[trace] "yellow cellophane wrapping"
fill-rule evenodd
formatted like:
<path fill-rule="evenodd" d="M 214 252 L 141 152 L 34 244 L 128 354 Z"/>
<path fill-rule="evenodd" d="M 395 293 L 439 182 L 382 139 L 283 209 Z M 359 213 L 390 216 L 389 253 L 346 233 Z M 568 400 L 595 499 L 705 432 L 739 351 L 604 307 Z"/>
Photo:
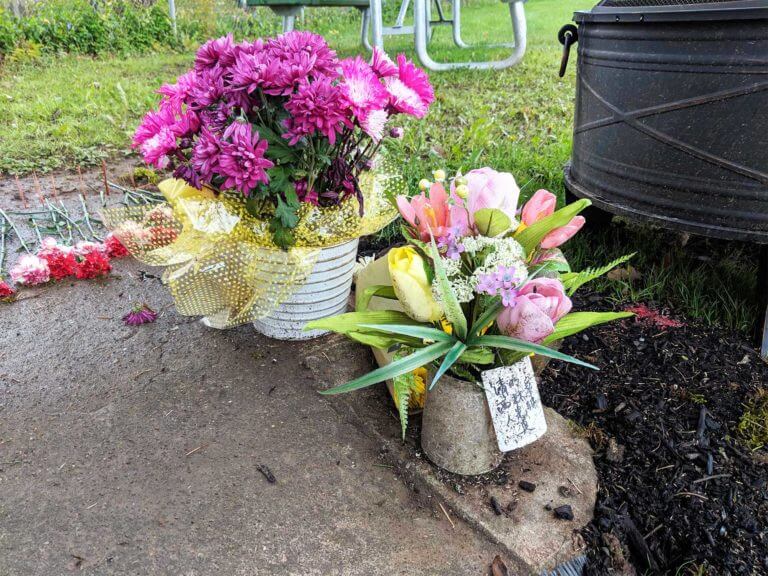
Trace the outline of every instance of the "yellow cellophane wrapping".
<path fill-rule="evenodd" d="M 136 259 L 148 265 L 166 267 L 162 278 L 173 296 L 178 312 L 183 315 L 202 316 L 208 325 L 218 328 L 228 328 L 267 316 L 288 299 L 302 286 L 313 269 L 321 250 L 379 231 L 398 215 L 390 199 L 405 191 L 405 181 L 394 169 L 382 162 L 376 169 L 361 173 L 360 186 L 364 200 L 364 216 L 360 217 L 358 200 L 350 197 L 337 207 L 321 208 L 303 202 L 299 210 L 299 222 L 294 231 L 296 245 L 288 250 L 281 250 L 273 242 L 267 221 L 258 219 L 247 213 L 243 196 L 232 193 L 215 194 L 209 189 L 198 190 L 180 180 L 166 179 L 158 186 L 168 202 L 161 204 L 110 208 L 104 210 L 104 223 Z"/>

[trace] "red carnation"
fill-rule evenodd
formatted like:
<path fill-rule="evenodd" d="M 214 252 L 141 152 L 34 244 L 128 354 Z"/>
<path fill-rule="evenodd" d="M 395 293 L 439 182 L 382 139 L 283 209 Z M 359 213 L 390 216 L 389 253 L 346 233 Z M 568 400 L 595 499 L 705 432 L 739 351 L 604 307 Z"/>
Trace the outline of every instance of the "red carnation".
<path fill-rule="evenodd" d="M 111 259 L 117 258 L 117 259 L 125 257 L 129 255 L 129 251 L 113 233 L 109 233 L 105 239 L 104 243 L 108 257 Z"/>
<path fill-rule="evenodd" d="M 86 254 L 78 263 L 75 275 L 79 279 L 91 279 L 108 274 L 112 268 L 108 257 L 103 253 L 95 250 Z"/>
<path fill-rule="evenodd" d="M 10 298 L 15 295 L 15 290 L 8 284 L 4 281 L 0 279 L 0 300 Z"/>
<path fill-rule="evenodd" d="M 56 248 L 46 250 L 40 252 L 39 256 L 48 263 L 50 271 L 50 277 L 55 280 L 61 280 L 69 276 L 75 275 L 78 265 L 76 258 L 73 252 Z"/>
<path fill-rule="evenodd" d="M 152 246 L 157 247 L 164 247 L 174 242 L 178 235 L 178 231 L 174 228 L 163 226 L 156 226 L 150 229 L 150 234 Z"/>

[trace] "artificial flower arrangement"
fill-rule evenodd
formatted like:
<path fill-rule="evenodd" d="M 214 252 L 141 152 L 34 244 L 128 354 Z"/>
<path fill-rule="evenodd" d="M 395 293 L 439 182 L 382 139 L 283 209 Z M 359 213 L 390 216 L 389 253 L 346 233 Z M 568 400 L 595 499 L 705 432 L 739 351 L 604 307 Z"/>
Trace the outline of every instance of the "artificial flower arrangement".
<path fill-rule="evenodd" d="M 409 401 L 417 379 L 424 379 L 426 368 L 430 375 L 426 385 L 431 390 L 445 374 L 482 385 L 482 373 L 495 368 L 513 365 L 533 354 L 595 368 L 589 364 L 553 349 L 552 344 L 594 325 L 632 315 L 624 312 L 572 312 L 571 296 L 583 284 L 599 276 L 630 257 L 621 258 L 601 268 L 573 272 L 558 248 L 585 224 L 579 213 L 591 203 L 583 199 L 556 211 L 556 195 L 544 190 L 538 190 L 517 214 L 519 190 L 512 175 L 485 168 L 454 177 L 446 190 L 444 171 L 435 171 L 435 182 L 421 181 L 422 192 L 412 198 L 397 196 L 397 205 L 405 223 L 402 231 L 407 245 L 389 250 L 387 257 L 391 285 L 371 286 L 358 295 L 358 311 L 313 322 L 306 329 L 328 329 L 373 347 L 396 353 L 393 362 L 324 393 L 333 394 L 352 391 L 392 379 L 405 435 Z M 373 297 L 396 300 L 402 310 L 366 310 Z"/>
<path fill-rule="evenodd" d="M 355 254 L 358 238 L 379 230 L 398 216 L 391 199 L 406 189 L 402 175 L 390 167 L 382 146 L 385 140 L 402 138 L 403 128 L 389 124 L 399 114 L 423 118 L 435 96 L 426 74 L 401 54 L 394 62 L 379 50 L 374 50 L 371 64 L 359 57 L 339 60 L 320 35 L 297 31 L 264 40 L 235 43 L 230 35 L 209 41 L 198 50 L 193 69 L 179 77 L 175 84 L 162 86 L 159 109 L 148 113 L 134 135 L 134 144 L 149 165 L 173 171 L 174 178 L 160 184 L 177 233 L 171 242 L 148 242 L 142 225 L 145 215 L 141 208 L 107 209 L 104 215 L 105 222 L 141 262 L 167 267 L 164 278 L 182 315 L 202 315 L 207 324 L 221 329 L 252 321 L 259 331 L 263 319 L 286 324 L 278 315 L 306 285 L 315 283 L 314 270 L 329 259 L 328 250 Z M 300 325 L 286 332 L 292 337 L 304 337 Z M 318 301 L 328 301 L 328 294 L 316 296 Z M 322 316 L 338 312 L 340 304 Z M 341 260 L 333 269 L 343 269 Z M 351 273 L 345 288 L 351 288 Z"/>
<path fill-rule="evenodd" d="M 302 216 L 301 205 L 336 207 L 355 197 L 361 217 L 366 205 L 360 182 L 361 172 L 370 169 L 384 137 L 400 137 L 403 129 L 387 126 L 393 116 L 403 114 L 423 118 L 435 96 L 426 74 L 401 54 L 395 63 L 376 48 L 371 64 L 359 57 L 339 60 L 320 35 L 296 30 L 271 39 L 235 44 L 231 35 L 209 41 L 198 50 L 193 69 L 179 77 L 175 84 L 162 86 L 159 91 L 163 96 L 158 109 L 147 114 L 136 132 L 133 143 L 148 164 L 164 169 L 173 169 L 173 175 L 196 187 L 235 191 L 247 199 L 245 206 L 254 218 L 267 220 L 275 244 L 284 249 L 296 244 L 294 230 Z"/>

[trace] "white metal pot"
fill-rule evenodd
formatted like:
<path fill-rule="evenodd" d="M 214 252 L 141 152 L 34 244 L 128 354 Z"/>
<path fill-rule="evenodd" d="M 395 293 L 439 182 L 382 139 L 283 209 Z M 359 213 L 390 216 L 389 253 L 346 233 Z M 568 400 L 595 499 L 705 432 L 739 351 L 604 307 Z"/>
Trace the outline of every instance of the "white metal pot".
<path fill-rule="evenodd" d="M 304 283 L 293 295 L 270 314 L 254 322 L 254 326 L 258 332 L 272 338 L 283 340 L 305 340 L 315 338 L 328 332 L 320 330 L 303 331 L 303 327 L 309 322 L 336 315 L 346 311 L 352 284 L 354 269 L 357 257 L 358 238 L 350 241 L 321 250 L 314 268 Z"/>

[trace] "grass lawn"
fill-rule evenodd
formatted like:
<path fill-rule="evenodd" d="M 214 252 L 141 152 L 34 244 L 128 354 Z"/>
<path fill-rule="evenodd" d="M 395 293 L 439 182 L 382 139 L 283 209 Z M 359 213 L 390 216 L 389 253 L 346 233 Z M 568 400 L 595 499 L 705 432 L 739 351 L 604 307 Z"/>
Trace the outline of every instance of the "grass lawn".
<path fill-rule="evenodd" d="M 529 49 L 521 65 L 504 71 L 457 71 L 430 75 L 438 98 L 425 122 L 406 122 L 406 137 L 390 151 L 399 159 L 406 177 L 414 183 L 438 166 L 449 171 L 487 165 L 514 173 L 526 196 L 542 187 L 563 194 L 562 168 L 570 154 L 575 72 L 573 61 L 565 79 L 557 78 L 561 49 L 556 37 L 559 27 L 570 21 L 572 12 L 595 5 L 592 0 L 535 0 L 526 4 L 529 29 Z M 93 59 L 67 56 L 34 64 L 6 66 L 0 73 L 0 173 L 21 173 L 95 164 L 103 158 L 127 154 L 131 135 L 142 114 L 156 101 L 155 89 L 191 65 L 193 50 L 134 57 Z M 604 231 L 586 233 L 571 243 L 568 254 L 577 269 L 605 261 L 623 253 L 641 251 L 632 263 L 640 277 L 632 281 L 603 281 L 602 288 L 610 291 L 619 300 L 652 300 L 708 322 L 747 331 L 757 312 L 754 306 L 755 274 L 750 246 L 694 239 L 686 248 L 676 243 L 676 236 L 621 225 Z M 472 0 L 463 11 L 465 38 L 469 43 L 496 42 L 509 39 L 510 25 L 507 5 L 493 0 Z M 360 52 L 357 11 L 342 15 L 337 11 L 307 10 L 307 21 L 298 25 L 322 33 L 343 57 Z M 502 56 L 502 50 L 458 50 L 452 45 L 449 27 L 437 28 L 433 40 L 434 59 L 483 59 Z M 387 51 L 413 54 L 411 37 L 386 38 Z M 277 26 L 277 18 L 265 11 L 259 15 Z M 393 21 L 397 6 L 390 2 L 386 10 Z M 395 235 L 390 229 L 384 239 Z"/>

